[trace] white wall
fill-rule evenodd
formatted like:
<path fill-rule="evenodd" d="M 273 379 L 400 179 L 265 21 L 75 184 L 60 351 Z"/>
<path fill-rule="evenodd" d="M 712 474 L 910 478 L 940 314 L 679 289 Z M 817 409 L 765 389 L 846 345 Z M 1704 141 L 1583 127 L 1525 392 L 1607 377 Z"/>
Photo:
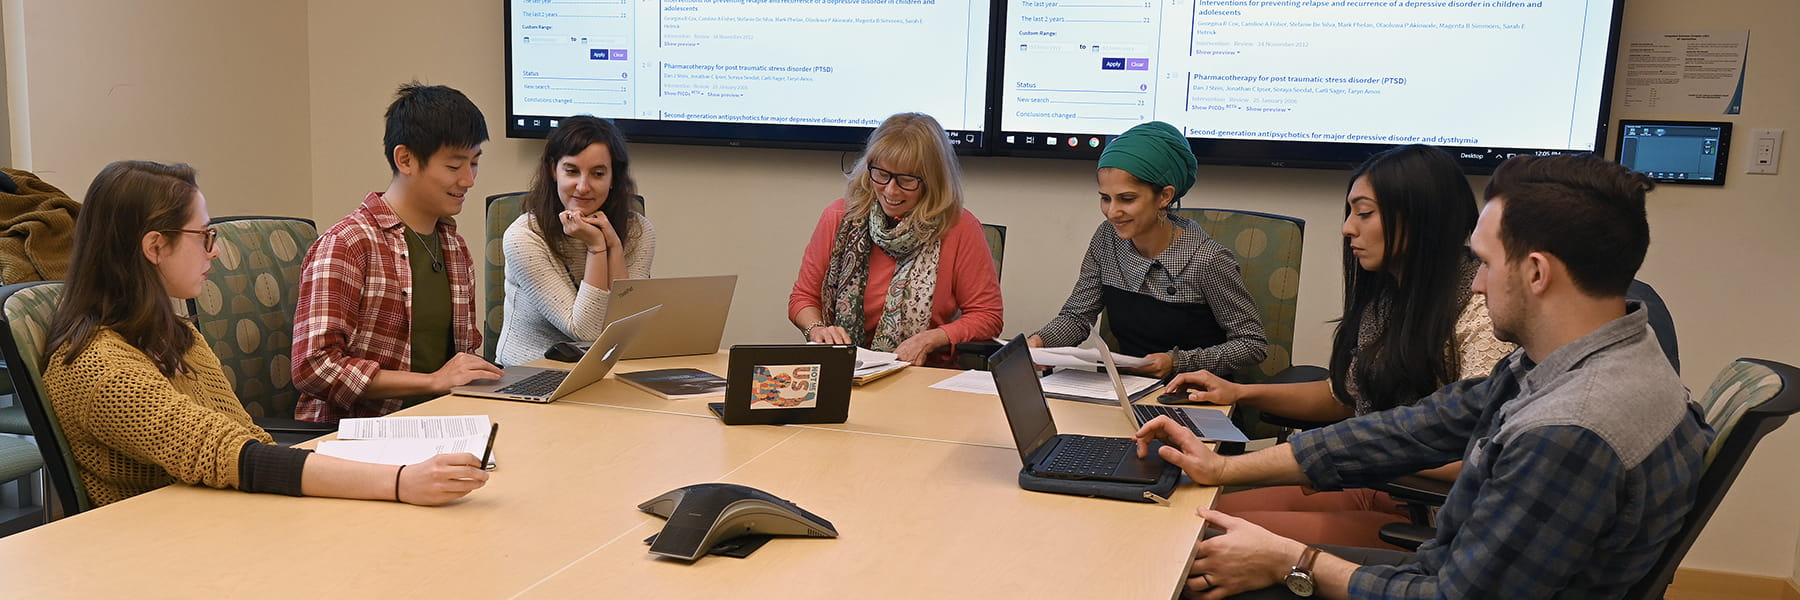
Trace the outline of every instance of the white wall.
<path fill-rule="evenodd" d="M 1799 220 L 1800 162 L 1790 155 L 1776 176 L 1744 174 L 1742 166 L 1748 163 L 1750 129 L 1777 128 L 1800 133 L 1800 82 L 1793 67 L 1800 56 L 1800 44 L 1783 25 L 1800 20 L 1800 5 L 1782 0 L 1712 3 L 1658 0 L 1628 2 L 1624 26 L 1629 31 L 1731 29 L 1752 30 L 1742 115 L 1615 113 L 1617 117 L 1731 121 L 1736 124 L 1728 184 L 1721 189 L 1668 185 L 1654 193 L 1650 202 L 1653 242 L 1641 278 L 1654 284 L 1669 304 L 1678 325 L 1686 383 L 1695 394 L 1703 393 L 1709 380 L 1726 361 L 1747 355 L 1800 365 L 1800 320 L 1794 319 L 1793 301 L 1800 289 L 1788 263 L 1800 256 L 1800 241 L 1790 225 Z M 1800 452 L 1800 425 L 1793 424 L 1766 437 L 1686 560 L 1685 566 L 1784 577 L 1800 572 L 1795 541 L 1800 534 L 1800 511 L 1793 510 L 1800 484 L 1792 475 L 1791 458 Z"/>
<path fill-rule="evenodd" d="M 24 55 L 23 90 L 10 94 L 11 110 L 24 116 L 26 127 L 13 127 L 28 151 L 13 158 L 79 200 L 98 169 L 116 159 L 143 159 L 194 165 L 213 214 L 266 214 L 310 216 L 311 172 L 308 156 L 307 81 L 294 75 L 305 72 L 306 56 L 302 1 L 240 2 L 228 0 L 160 0 L 156 2 L 117 2 L 93 0 L 6 0 L 8 28 L 23 40 L 7 40 Z"/>
<path fill-rule="evenodd" d="M 26 40 L 6 40 L 26 53 L 31 153 L 24 157 L 75 196 L 105 161 L 130 157 L 188 161 L 198 166 L 216 215 L 264 213 L 309 215 L 327 225 L 347 212 L 366 192 L 384 188 L 389 174 L 381 153 L 381 114 L 397 84 L 415 78 L 462 88 L 487 112 L 493 133 L 501 135 L 504 92 L 500 3 L 489 0 L 276 0 L 248 3 L 208 0 L 133 2 L 5 0 L 8 18 L 21 13 Z M 1792 200 L 1800 165 L 1790 157 L 1779 177 L 1741 173 L 1748 128 L 1775 127 L 1800 135 L 1800 86 L 1792 72 L 1800 47 L 1782 26 L 1754 30 L 1744 114 L 1726 118 L 1740 124 L 1731 183 L 1722 189 L 1664 186 L 1649 202 L 1654 241 L 1642 278 L 1656 285 L 1678 318 L 1687 384 L 1699 394 L 1717 368 L 1738 355 L 1800 363 L 1800 327 L 1786 299 L 1800 296 L 1800 284 L 1784 274 L 1800 247 L 1791 229 L 1800 209 Z M 798 339 L 784 319 L 785 300 L 801 249 L 821 207 L 842 192 L 839 152 L 634 145 L 638 176 L 660 236 L 656 275 L 739 273 L 741 277 L 727 343 Z M 1051 317 L 1068 291 L 1083 244 L 1097 221 L 1090 164 L 1078 161 L 972 158 L 964 160 L 970 208 L 982 219 L 1011 226 L 1004 276 L 1008 333 L 1033 329 Z M 1205 167 L 1187 205 L 1246 208 L 1299 216 L 1309 221 L 1295 352 L 1298 363 L 1323 363 L 1339 290 L 1336 251 L 1344 178 L 1343 172 Z M 1800 450 L 1800 425 L 1769 437 L 1688 559 L 1688 566 L 1772 576 L 1800 575 L 1800 514 L 1790 508 L 1800 488 L 1785 460 Z M 1800 21 L 1800 6 L 1781 0 L 1699 4 L 1670 0 L 1634 0 L 1627 8 L 1626 28 L 1749 28 Z M 522 189 L 541 142 L 500 138 L 489 143 L 473 197 Z M 473 203 L 465 209 L 463 234 L 482 252 L 481 208 Z M 1614 114 L 1618 117 L 1709 118 L 1705 115 Z M 1470 93 L 1529 93 L 1498 88 Z"/>

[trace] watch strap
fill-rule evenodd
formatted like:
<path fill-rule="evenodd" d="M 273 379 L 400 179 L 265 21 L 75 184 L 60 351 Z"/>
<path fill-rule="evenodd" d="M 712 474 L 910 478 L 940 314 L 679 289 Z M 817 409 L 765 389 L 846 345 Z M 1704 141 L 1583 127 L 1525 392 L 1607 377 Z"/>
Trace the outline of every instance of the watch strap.
<path fill-rule="evenodd" d="M 1303 551 L 1293 568 L 1294 571 L 1305 573 L 1310 576 L 1320 550 L 1316 547 L 1308 545 Z"/>

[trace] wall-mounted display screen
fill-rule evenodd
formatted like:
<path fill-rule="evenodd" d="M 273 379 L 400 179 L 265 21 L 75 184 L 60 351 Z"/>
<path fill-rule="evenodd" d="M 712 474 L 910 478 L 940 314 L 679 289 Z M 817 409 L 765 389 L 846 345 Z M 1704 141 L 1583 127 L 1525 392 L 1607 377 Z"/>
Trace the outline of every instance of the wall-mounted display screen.
<path fill-rule="evenodd" d="M 511 0 L 507 1 L 508 136 L 543 138 L 561 117 L 585 113 L 615 120 L 632 140 L 786 147 L 854 147 L 890 113 L 913 111 L 934 115 L 964 152 L 985 146 L 991 6 L 981 0 Z"/>

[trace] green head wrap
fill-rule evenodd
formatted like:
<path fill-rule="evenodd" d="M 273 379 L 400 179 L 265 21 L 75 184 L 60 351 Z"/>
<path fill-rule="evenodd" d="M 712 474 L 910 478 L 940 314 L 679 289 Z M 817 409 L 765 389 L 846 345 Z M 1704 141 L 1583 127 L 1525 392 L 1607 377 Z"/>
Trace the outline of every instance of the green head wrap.
<path fill-rule="evenodd" d="M 1176 200 L 1180 199 L 1194 184 L 1197 174 L 1197 161 L 1186 138 L 1176 127 L 1162 121 L 1151 121 L 1131 128 L 1111 141 L 1101 155 L 1097 168 L 1120 168 L 1159 190 L 1165 186 L 1174 186 Z"/>

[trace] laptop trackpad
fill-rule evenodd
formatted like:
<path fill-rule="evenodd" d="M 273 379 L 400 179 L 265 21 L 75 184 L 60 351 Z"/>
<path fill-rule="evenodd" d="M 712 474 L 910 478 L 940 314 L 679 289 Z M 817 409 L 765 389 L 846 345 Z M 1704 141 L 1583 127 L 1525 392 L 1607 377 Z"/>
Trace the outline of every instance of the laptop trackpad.
<path fill-rule="evenodd" d="M 1158 453 L 1158 449 L 1163 445 L 1159 442 L 1152 442 L 1144 459 L 1137 459 L 1135 449 L 1122 461 L 1115 472 L 1115 476 L 1123 479 L 1155 481 L 1160 479 L 1164 470 L 1171 466 Z"/>

